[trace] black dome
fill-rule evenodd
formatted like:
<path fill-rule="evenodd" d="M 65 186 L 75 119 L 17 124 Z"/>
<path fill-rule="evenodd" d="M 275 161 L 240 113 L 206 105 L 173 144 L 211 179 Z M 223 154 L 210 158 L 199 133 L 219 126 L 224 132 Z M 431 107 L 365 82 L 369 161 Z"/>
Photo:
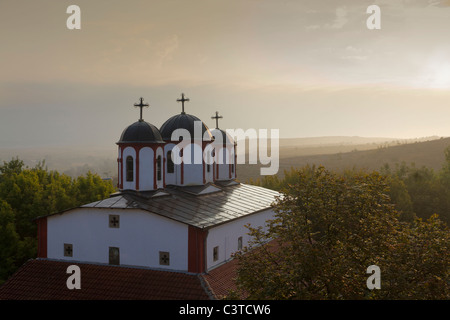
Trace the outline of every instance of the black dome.
<path fill-rule="evenodd" d="M 223 144 L 224 145 L 234 145 L 235 143 L 233 137 L 224 130 L 216 128 L 211 130 L 211 134 L 217 139 L 217 136 L 221 135 L 221 140 Z M 216 143 L 219 141 L 217 140 L 214 142 Z"/>
<path fill-rule="evenodd" d="M 137 143 L 164 143 L 158 128 L 151 124 L 144 121 L 137 121 L 126 128 L 123 132 L 118 143 L 132 142 Z"/>
<path fill-rule="evenodd" d="M 162 138 L 167 141 L 171 140 L 172 133 L 177 129 L 184 129 L 188 130 L 193 140 L 194 136 L 194 121 L 202 121 L 195 116 L 184 113 L 181 113 L 170 118 L 161 126 L 160 130 Z M 207 141 L 212 141 L 212 135 L 208 127 L 202 122 L 202 140 Z M 205 132 L 207 132 L 208 138 L 204 139 Z"/>

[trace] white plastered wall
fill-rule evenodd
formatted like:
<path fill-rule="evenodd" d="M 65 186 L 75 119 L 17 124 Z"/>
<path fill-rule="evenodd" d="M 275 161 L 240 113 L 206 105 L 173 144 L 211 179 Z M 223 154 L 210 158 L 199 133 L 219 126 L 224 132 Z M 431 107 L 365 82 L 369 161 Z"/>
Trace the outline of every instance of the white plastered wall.
<path fill-rule="evenodd" d="M 206 251 L 206 257 L 207 271 L 219 265 L 230 259 L 232 254 L 238 250 L 238 238 L 242 236 L 242 245 L 244 246 L 248 245 L 250 238 L 248 234 L 249 230 L 244 226 L 249 224 L 253 227 L 261 226 L 265 226 L 267 220 L 274 218 L 274 213 L 272 209 L 268 209 L 254 214 L 249 215 L 209 229 L 207 238 Z M 217 261 L 214 261 L 213 256 L 213 250 L 217 245 L 219 248 Z"/>
<path fill-rule="evenodd" d="M 218 176 L 218 180 L 228 180 L 231 178 L 236 178 L 235 177 L 235 167 L 233 171 L 230 168 L 230 164 L 234 164 L 235 160 L 234 155 L 234 148 L 229 146 L 225 147 L 218 147 L 216 148 L 217 156 L 218 170 L 219 170 Z M 231 173 L 231 177 L 230 176 L 230 170 L 232 171 Z"/>
<path fill-rule="evenodd" d="M 183 154 L 184 166 L 183 170 L 184 178 L 183 185 L 203 185 L 203 153 L 201 143 L 195 142 L 189 145 L 184 149 Z"/>
<path fill-rule="evenodd" d="M 47 217 L 47 258 L 99 263 L 109 263 L 109 247 L 119 247 L 120 253 L 120 265 L 142 266 L 187 271 L 188 253 L 188 229 L 187 225 L 138 209 L 116 209 L 78 208 L 65 213 Z M 170 266 L 161 266 L 159 263 L 159 251 L 170 252 Z M 120 215 L 120 228 L 109 228 L 109 214 Z M 73 257 L 64 257 L 64 243 L 73 244 Z"/>
<path fill-rule="evenodd" d="M 154 153 L 151 147 L 144 147 L 140 149 L 139 156 L 139 190 L 145 191 L 146 190 L 154 190 L 154 174 L 153 176 L 154 168 Z"/>

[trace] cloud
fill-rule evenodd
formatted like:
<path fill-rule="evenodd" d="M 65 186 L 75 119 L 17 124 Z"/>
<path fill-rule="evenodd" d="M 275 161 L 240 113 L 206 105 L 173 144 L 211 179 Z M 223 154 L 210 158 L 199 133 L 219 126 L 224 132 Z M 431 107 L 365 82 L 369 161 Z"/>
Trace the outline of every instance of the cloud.
<path fill-rule="evenodd" d="M 157 53 L 156 54 L 158 58 L 157 65 L 157 66 L 161 67 L 164 63 L 173 59 L 173 55 L 177 50 L 179 47 L 179 42 L 178 37 L 175 33 L 175 35 L 172 35 L 161 41 L 158 45 Z"/>
<path fill-rule="evenodd" d="M 436 0 L 429 0 L 429 5 L 431 6 L 446 7 L 450 7 L 450 0 L 434 1 Z"/>
<path fill-rule="evenodd" d="M 345 49 L 345 55 L 341 57 L 341 59 L 348 60 L 364 61 L 368 59 L 369 56 L 365 54 L 364 54 L 366 50 L 364 50 L 361 48 L 350 45 L 348 45 Z"/>
<path fill-rule="evenodd" d="M 307 31 L 308 30 L 316 30 L 321 28 L 321 26 L 316 24 L 314 25 L 309 25 L 305 27 Z"/>
<path fill-rule="evenodd" d="M 336 15 L 335 19 L 333 23 L 330 27 L 333 29 L 339 29 L 343 27 L 348 21 L 347 15 L 347 11 L 345 7 L 338 7 L 336 10 Z"/>
<path fill-rule="evenodd" d="M 332 23 L 318 24 L 317 23 L 306 25 L 306 30 L 328 29 L 340 29 L 344 27 L 348 22 L 349 21 L 346 7 L 340 7 L 336 8 L 333 14 L 334 14 L 334 19 Z"/>

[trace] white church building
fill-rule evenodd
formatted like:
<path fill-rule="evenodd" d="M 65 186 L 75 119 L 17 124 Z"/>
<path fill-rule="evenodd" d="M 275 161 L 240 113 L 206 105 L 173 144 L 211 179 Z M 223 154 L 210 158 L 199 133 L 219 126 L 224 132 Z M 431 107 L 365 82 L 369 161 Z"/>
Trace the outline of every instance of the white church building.
<path fill-rule="evenodd" d="M 38 218 L 38 258 L 76 263 L 128 266 L 197 274 L 206 274 L 230 260 L 233 253 L 247 245 L 249 237 L 246 225 L 261 226 L 275 215 L 271 206 L 279 192 L 238 182 L 236 168 L 236 144 L 226 132 L 218 128 L 218 114 L 211 118 L 216 120 L 216 128 L 212 130 L 198 118 L 184 112 L 184 103 L 190 100 L 183 95 L 178 101 L 182 103 L 182 112 L 170 118 L 159 128 L 143 120 L 142 109 L 147 106 L 142 99 L 135 106 L 140 108 L 140 119 L 124 129 L 117 143 L 118 149 L 117 165 L 118 181 L 118 192 L 106 199 Z M 193 160 L 199 152 L 203 155 L 199 161 L 178 161 L 188 154 L 188 159 Z M 177 148 L 181 141 L 185 143 L 184 149 Z M 180 139 L 179 132 L 187 134 Z"/>

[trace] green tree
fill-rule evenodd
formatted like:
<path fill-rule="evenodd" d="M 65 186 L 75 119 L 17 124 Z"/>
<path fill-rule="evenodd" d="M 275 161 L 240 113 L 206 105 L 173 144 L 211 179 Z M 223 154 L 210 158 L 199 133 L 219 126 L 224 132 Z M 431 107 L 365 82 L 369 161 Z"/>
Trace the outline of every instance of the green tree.
<path fill-rule="evenodd" d="M 445 151 L 445 161 L 441 170 L 439 174 L 439 180 L 444 190 L 442 191 L 443 197 L 442 202 L 445 202 L 445 209 L 440 214 L 440 218 L 445 221 L 450 226 L 450 147 L 447 147 Z"/>
<path fill-rule="evenodd" d="M 8 175 L 14 173 L 20 173 L 22 170 L 24 166 L 24 162 L 17 157 L 8 162 L 4 161 L 3 163 L 4 164 L 0 166 L 0 173 L 3 175 Z"/>
<path fill-rule="evenodd" d="M 440 174 L 440 178 L 442 183 L 448 191 L 449 189 L 450 191 L 450 147 L 447 147 L 444 153 L 445 153 L 445 161 L 441 170 Z"/>
<path fill-rule="evenodd" d="M 284 177 L 280 178 L 276 175 L 268 175 L 254 181 L 250 179 L 249 183 L 273 190 L 279 191 L 286 187 L 290 184 L 295 183 L 298 176 L 299 169 L 291 167 L 291 170 L 283 170 L 283 176 Z M 311 166 L 306 166 L 305 169 L 310 170 L 314 170 L 315 166 L 309 167 Z"/>
<path fill-rule="evenodd" d="M 450 234 L 447 225 L 439 219 L 437 215 L 432 215 L 426 222 L 421 219 L 416 219 L 413 224 L 404 229 L 402 235 L 396 242 L 392 244 L 391 255 L 386 259 L 386 267 L 382 274 L 382 282 L 387 290 L 382 289 L 378 296 L 384 299 L 450 299 L 450 290 L 449 286 L 450 282 L 449 271 L 450 263 L 449 254 Z"/>
<path fill-rule="evenodd" d="M 430 218 L 434 214 L 438 214 L 441 220 L 442 220 L 448 224 L 450 223 L 450 189 L 446 189 L 445 176 L 442 171 L 437 173 L 433 170 L 426 167 L 416 168 L 414 165 L 410 167 L 403 164 L 395 171 L 394 176 L 402 180 L 406 187 L 412 203 L 413 212 L 416 216 L 425 220 Z"/>
<path fill-rule="evenodd" d="M 38 217 L 61 211 L 90 202 L 106 198 L 116 190 L 110 181 L 104 181 L 96 174 L 89 172 L 85 176 L 81 176 L 75 179 L 55 171 L 49 171 L 45 166 L 45 162 L 40 162 L 33 168 L 25 167 L 21 160 L 16 158 L 0 166 L 0 251 L 0 282 L 5 280 L 5 275 L 9 274 L 27 260 L 36 256 L 37 248 L 37 243 L 36 239 L 37 227 L 34 219 Z"/>
<path fill-rule="evenodd" d="M 2 283 L 2 279 L 6 279 L 6 277 L 14 271 L 16 267 L 16 261 L 15 256 L 18 249 L 19 243 L 19 237 L 15 229 L 14 220 L 14 214 L 12 209 L 6 201 L 0 200 L 0 284 Z"/>
<path fill-rule="evenodd" d="M 381 172 L 388 177 L 389 182 L 391 189 L 389 193 L 392 199 L 402 213 L 401 220 L 411 222 L 416 216 L 425 220 L 430 218 L 433 214 L 438 214 L 440 219 L 450 225 L 450 147 L 445 150 L 446 160 L 441 170 L 438 172 L 426 167 L 417 168 L 414 163 L 409 166 L 403 162 L 396 165 L 395 170 L 391 170 L 389 166 L 385 165 L 381 168 Z"/>
<path fill-rule="evenodd" d="M 85 176 L 79 176 L 76 180 L 74 185 L 75 191 L 75 196 L 79 204 L 83 204 L 100 200 L 107 198 L 115 189 L 110 181 L 103 181 L 100 176 L 89 171 Z"/>
<path fill-rule="evenodd" d="M 35 226 L 31 219 L 33 219 L 40 215 L 44 215 L 48 212 L 46 206 L 42 203 L 46 200 L 43 196 L 43 185 L 41 185 L 36 171 L 33 171 L 29 169 L 25 169 L 19 172 L 13 172 L 3 175 L 0 184 L 0 199 L 4 199 L 11 206 L 14 211 L 15 217 L 15 224 L 17 231 L 22 238 L 35 236 Z"/>
<path fill-rule="evenodd" d="M 436 219 L 427 224 L 418 221 L 415 228 L 399 221 L 399 214 L 395 209 L 388 194 L 388 184 L 386 177 L 374 172 L 370 174 L 338 175 L 320 167 L 299 169 L 296 183 L 286 186 L 274 206 L 275 218 L 269 221 L 265 229 L 248 227 L 253 240 L 249 246 L 236 254 L 239 265 L 237 281 L 238 288 L 252 299 L 354 299 L 377 298 L 448 298 L 448 256 L 443 253 L 449 242 L 448 230 Z M 378 265 L 382 270 L 382 290 L 368 291 L 366 284 L 367 277 L 366 270 L 369 265 Z M 432 277 L 413 278 L 405 271 L 405 277 L 399 277 L 398 267 L 416 270 L 415 275 L 432 271 Z M 420 282 L 419 290 L 410 290 Z M 405 263 L 409 258 L 411 263 Z"/>
<path fill-rule="evenodd" d="M 413 203 L 411 197 L 405 184 L 403 180 L 401 180 L 398 176 L 392 175 L 394 176 L 387 176 L 387 182 L 389 186 L 388 194 L 392 200 L 400 214 L 399 219 L 402 221 L 413 222 L 416 218 L 413 208 Z"/>

